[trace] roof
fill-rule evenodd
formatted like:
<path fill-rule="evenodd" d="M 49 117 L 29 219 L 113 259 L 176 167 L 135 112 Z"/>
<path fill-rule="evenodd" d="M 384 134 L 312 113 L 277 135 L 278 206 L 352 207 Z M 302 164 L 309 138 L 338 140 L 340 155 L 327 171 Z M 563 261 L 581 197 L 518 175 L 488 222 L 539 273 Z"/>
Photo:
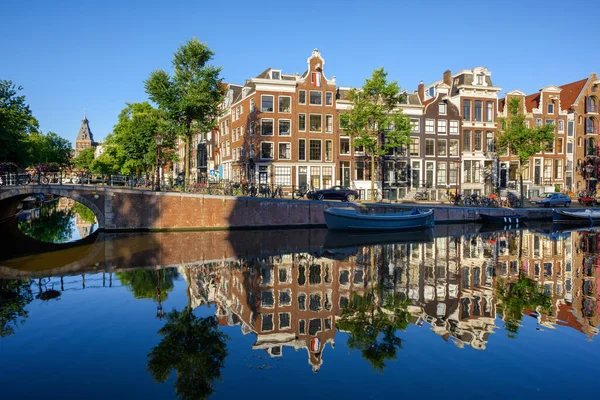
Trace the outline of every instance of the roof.
<path fill-rule="evenodd" d="M 421 105 L 420 99 L 418 93 L 410 93 L 406 95 L 407 100 L 407 104 L 412 105 Z"/>
<path fill-rule="evenodd" d="M 529 95 L 528 94 L 525 98 L 525 104 L 527 112 L 531 112 L 535 108 L 539 108 L 540 100 L 540 92 Z"/>
<path fill-rule="evenodd" d="M 79 141 L 89 141 L 94 142 L 93 136 L 89 126 L 89 122 L 85 114 L 84 113 L 84 118 L 82 121 L 76 140 Z"/>
<path fill-rule="evenodd" d="M 431 103 L 435 101 L 436 99 L 436 97 L 433 97 L 423 102 L 423 106 L 426 106 Z"/>
<path fill-rule="evenodd" d="M 561 90 L 560 96 L 561 108 L 563 110 L 567 110 L 574 104 L 578 97 L 588 80 L 587 78 L 581 80 L 570 83 L 560 86 Z"/>

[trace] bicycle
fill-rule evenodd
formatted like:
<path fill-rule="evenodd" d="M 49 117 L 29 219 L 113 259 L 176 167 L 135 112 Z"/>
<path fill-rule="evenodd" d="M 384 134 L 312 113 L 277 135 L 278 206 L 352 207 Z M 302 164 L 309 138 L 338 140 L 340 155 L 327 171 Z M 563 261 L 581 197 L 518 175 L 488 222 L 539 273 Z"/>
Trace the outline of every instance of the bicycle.
<path fill-rule="evenodd" d="M 284 197 L 283 190 L 281 185 L 277 185 L 275 189 L 271 192 L 271 198 L 275 198 L 277 197 L 282 198 Z"/>
<path fill-rule="evenodd" d="M 449 193 L 447 193 L 447 195 L 450 201 L 450 203 L 454 205 L 455 206 L 463 206 L 465 205 L 464 200 L 461 194 Z"/>
<path fill-rule="evenodd" d="M 429 200 L 429 195 L 428 191 L 419 191 L 417 192 L 416 193 L 414 199 L 417 200 Z"/>
<path fill-rule="evenodd" d="M 300 185 L 298 189 L 292 192 L 293 199 L 294 198 L 296 198 L 300 199 L 306 196 L 308 199 L 308 193 L 311 192 L 308 187 L 308 185 Z"/>
<path fill-rule="evenodd" d="M 266 198 L 271 197 L 271 190 L 268 184 L 260 184 L 259 187 L 259 194 Z"/>

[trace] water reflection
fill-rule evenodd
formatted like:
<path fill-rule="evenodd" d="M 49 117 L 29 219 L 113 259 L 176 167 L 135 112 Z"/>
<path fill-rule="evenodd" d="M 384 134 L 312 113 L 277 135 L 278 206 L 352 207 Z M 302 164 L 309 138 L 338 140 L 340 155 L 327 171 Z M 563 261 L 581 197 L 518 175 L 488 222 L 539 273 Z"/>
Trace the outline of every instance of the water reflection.
<path fill-rule="evenodd" d="M 42 242 L 55 243 L 64 243 L 85 238 L 91 234 L 97 227 L 96 217 L 90 209 L 71 199 L 64 197 L 45 195 L 35 195 L 22 200 L 17 217 L 18 229 L 26 235 Z"/>
<path fill-rule="evenodd" d="M 55 277 L 42 280 L 0 280 L 0 336 L 5 337 L 15 333 L 28 316 L 28 306 L 38 294 L 56 290 L 65 297 L 70 290 L 97 287 L 110 287 L 119 282 L 137 299 L 150 299 L 157 304 L 157 317 L 162 318 L 158 344 L 146 350 L 148 371 L 157 382 L 165 382 L 174 370 L 176 393 L 183 398 L 200 398 L 209 396 L 216 380 L 220 377 L 229 345 L 223 331 L 227 327 L 239 327 L 242 335 L 253 334 L 252 349 L 264 351 L 272 358 L 283 357 L 285 347 L 302 351 L 311 370 L 318 373 L 323 367 L 325 355 L 335 347 L 335 340 L 341 338 L 344 347 L 359 354 L 376 371 L 381 372 L 405 353 L 402 349 L 420 345 L 413 341 L 407 346 L 402 338 L 413 327 L 423 327 L 422 334 L 434 335 L 461 348 L 480 350 L 503 345 L 502 336 L 523 341 L 525 319 L 535 323 L 541 331 L 567 326 L 591 339 L 598 334 L 600 266 L 597 253 L 600 243 L 600 233 L 592 229 L 559 233 L 521 230 L 479 233 L 463 236 L 429 237 L 420 242 L 331 248 L 257 257 L 232 258 L 223 251 L 221 260 L 214 255 L 191 262 L 187 259 L 174 268 L 174 242 L 193 237 L 191 233 L 156 236 L 154 240 L 140 239 L 139 243 L 151 243 L 161 251 L 141 246 L 139 259 L 132 246 L 128 265 L 113 264 L 106 272 Z M 166 314 L 161 305 L 167 298 L 176 297 L 178 280 L 185 280 L 187 303 Z M 195 311 L 204 305 L 215 306 L 215 317 L 199 316 Z M 106 259 L 115 260 L 111 253 L 120 251 L 112 242 L 103 248 Z M 138 264 L 146 269 L 130 269 Z M 0 271 L 10 277 L 8 268 Z"/>

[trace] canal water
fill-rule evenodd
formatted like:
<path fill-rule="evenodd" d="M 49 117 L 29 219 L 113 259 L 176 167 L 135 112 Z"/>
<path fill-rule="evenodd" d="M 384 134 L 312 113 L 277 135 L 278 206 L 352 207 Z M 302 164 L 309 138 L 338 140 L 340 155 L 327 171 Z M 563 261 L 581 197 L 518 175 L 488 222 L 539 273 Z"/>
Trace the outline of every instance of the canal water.
<path fill-rule="evenodd" d="M 405 235 L 342 235 L 324 230 L 110 234 L 92 233 L 85 243 L 67 243 L 40 254 L 3 254 L 0 264 L 0 383 L 2 399 L 63 399 L 276 398 L 297 399 L 336 398 L 573 398 L 597 394 L 591 378 L 598 367 L 600 348 L 598 337 L 600 265 L 596 253 L 600 235 L 595 229 L 558 231 L 550 227 L 503 230 L 473 225 L 440 227 L 430 231 Z"/>

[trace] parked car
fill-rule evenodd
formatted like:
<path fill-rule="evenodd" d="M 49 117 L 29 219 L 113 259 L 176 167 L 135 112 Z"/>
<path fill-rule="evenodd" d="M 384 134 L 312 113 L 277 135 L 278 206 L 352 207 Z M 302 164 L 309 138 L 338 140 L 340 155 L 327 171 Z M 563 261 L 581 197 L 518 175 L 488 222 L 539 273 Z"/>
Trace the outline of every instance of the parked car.
<path fill-rule="evenodd" d="M 351 202 L 355 200 L 359 199 L 359 192 L 344 186 L 334 186 L 328 189 L 320 190 L 315 191 L 312 195 L 312 199 L 319 200 L 338 200 Z"/>
<path fill-rule="evenodd" d="M 537 204 L 552 196 L 553 193 L 542 193 L 537 197 L 530 199 L 531 203 L 536 204 Z"/>
<path fill-rule="evenodd" d="M 570 207 L 572 200 L 567 194 L 559 193 L 553 193 L 548 195 L 547 197 L 535 202 L 539 205 L 548 208 L 552 206 L 561 206 Z"/>

